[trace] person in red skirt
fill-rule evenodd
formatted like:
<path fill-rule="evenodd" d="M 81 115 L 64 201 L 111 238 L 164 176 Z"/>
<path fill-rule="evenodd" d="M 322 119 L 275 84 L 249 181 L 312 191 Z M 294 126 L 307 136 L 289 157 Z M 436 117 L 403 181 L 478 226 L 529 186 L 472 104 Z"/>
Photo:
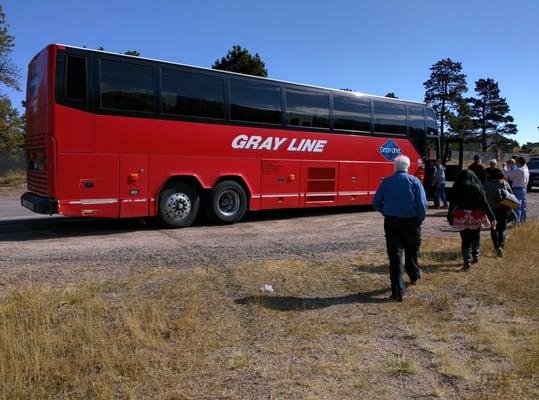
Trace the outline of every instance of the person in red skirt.
<path fill-rule="evenodd" d="M 461 170 L 458 175 L 451 191 L 450 202 L 448 210 L 447 220 L 453 229 L 460 232 L 461 240 L 461 250 L 464 263 L 463 270 L 468 270 L 471 265 L 478 262 L 480 253 L 480 232 L 481 228 L 495 228 L 496 224 L 496 218 L 490 206 L 487 201 L 483 187 L 481 182 L 475 173 L 469 170 Z"/>

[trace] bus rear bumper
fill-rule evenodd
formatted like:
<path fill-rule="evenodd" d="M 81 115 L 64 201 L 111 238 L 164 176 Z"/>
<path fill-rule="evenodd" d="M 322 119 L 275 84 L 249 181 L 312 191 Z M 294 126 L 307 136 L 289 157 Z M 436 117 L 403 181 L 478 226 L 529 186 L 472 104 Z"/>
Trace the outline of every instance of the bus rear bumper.
<path fill-rule="evenodd" d="M 50 215 L 58 213 L 58 204 L 57 200 L 43 197 L 29 192 L 25 192 L 21 197 L 21 205 L 26 208 L 36 213 L 46 214 Z"/>

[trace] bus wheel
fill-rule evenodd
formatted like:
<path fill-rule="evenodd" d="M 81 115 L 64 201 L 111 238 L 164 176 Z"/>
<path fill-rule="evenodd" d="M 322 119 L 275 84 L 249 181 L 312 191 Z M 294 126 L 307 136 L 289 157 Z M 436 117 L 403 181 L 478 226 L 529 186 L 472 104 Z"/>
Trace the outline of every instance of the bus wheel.
<path fill-rule="evenodd" d="M 208 208 L 210 218 L 216 222 L 224 224 L 231 224 L 240 221 L 247 211 L 247 196 L 245 191 L 241 185 L 233 181 L 224 181 L 217 184 L 210 193 Z"/>
<path fill-rule="evenodd" d="M 189 185 L 181 183 L 177 183 L 172 186 L 167 188 L 161 192 L 159 199 L 159 208 L 158 217 L 161 224 L 167 227 L 174 228 L 190 226 L 194 221 L 198 213 L 200 202 L 199 194 Z"/>

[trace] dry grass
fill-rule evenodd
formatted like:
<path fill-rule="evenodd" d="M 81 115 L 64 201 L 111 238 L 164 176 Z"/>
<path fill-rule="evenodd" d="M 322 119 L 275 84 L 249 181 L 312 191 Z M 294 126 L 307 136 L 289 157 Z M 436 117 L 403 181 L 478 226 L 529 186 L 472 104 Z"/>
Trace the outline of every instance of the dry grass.
<path fill-rule="evenodd" d="M 0 186 L 17 186 L 26 183 L 26 175 L 25 171 L 21 170 L 12 170 L 0 175 Z"/>
<path fill-rule="evenodd" d="M 421 260 L 426 272 L 422 281 L 410 290 L 403 303 L 387 303 L 388 278 L 385 257 L 361 254 L 354 260 L 340 260 L 330 263 L 314 263 L 301 260 L 253 262 L 229 268 L 202 267 L 187 271 L 158 269 L 122 280 L 83 283 L 61 289 L 42 286 L 10 288 L 0 300 L 0 398 L 11 399 L 242 399 L 278 399 L 419 398 L 530 399 L 538 397 L 539 355 L 539 271 L 539 224 L 533 223 L 510 232 L 505 259 L 495 258 L 486 235 L 482 244 L 482 261 L 468 272 L 459 272 L 458 236 L 424 242 Z M 260 289 L 265 284 L 273 285 L 273 294 Z"/>

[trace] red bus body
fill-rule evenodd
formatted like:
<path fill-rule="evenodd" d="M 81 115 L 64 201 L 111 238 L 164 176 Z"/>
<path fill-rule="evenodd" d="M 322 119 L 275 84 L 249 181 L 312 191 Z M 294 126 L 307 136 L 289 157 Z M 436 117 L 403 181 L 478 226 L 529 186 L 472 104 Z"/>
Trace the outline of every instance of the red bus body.
<path fill-rule="evenodd" d="M 39 53 L 30 64 L 27 101 L 27 131 L 26 146 L 29 163 L 28 189 L 35 199 L 23 201 L 23 205 L 37 212 L 56 212 L 65 216 L 120 217 L 144 217 L 157 215 L 159 194 L 171 179 L 186 179 L 201 191 L 210 190 L 222 179 L 231 179 L 241 183 L 247 189 L 249 210 L 370 204 L 382 178 L 393 173 L 393 163 L 382 155 L 380 148 L 390 140 L 411 160 L 410 172 L 423 180 L 424 168 L 423 156 L 406 136 L 390 138 L 378 135 L 355 135 L 282 128 L 199 122 L 100 114 L 65 106 L 56 102 L 56 53 L 65 50 L 64 46 L 50 45 Z M 48 207 L 41 208 L 36 198 L 47 201 Z"/>

